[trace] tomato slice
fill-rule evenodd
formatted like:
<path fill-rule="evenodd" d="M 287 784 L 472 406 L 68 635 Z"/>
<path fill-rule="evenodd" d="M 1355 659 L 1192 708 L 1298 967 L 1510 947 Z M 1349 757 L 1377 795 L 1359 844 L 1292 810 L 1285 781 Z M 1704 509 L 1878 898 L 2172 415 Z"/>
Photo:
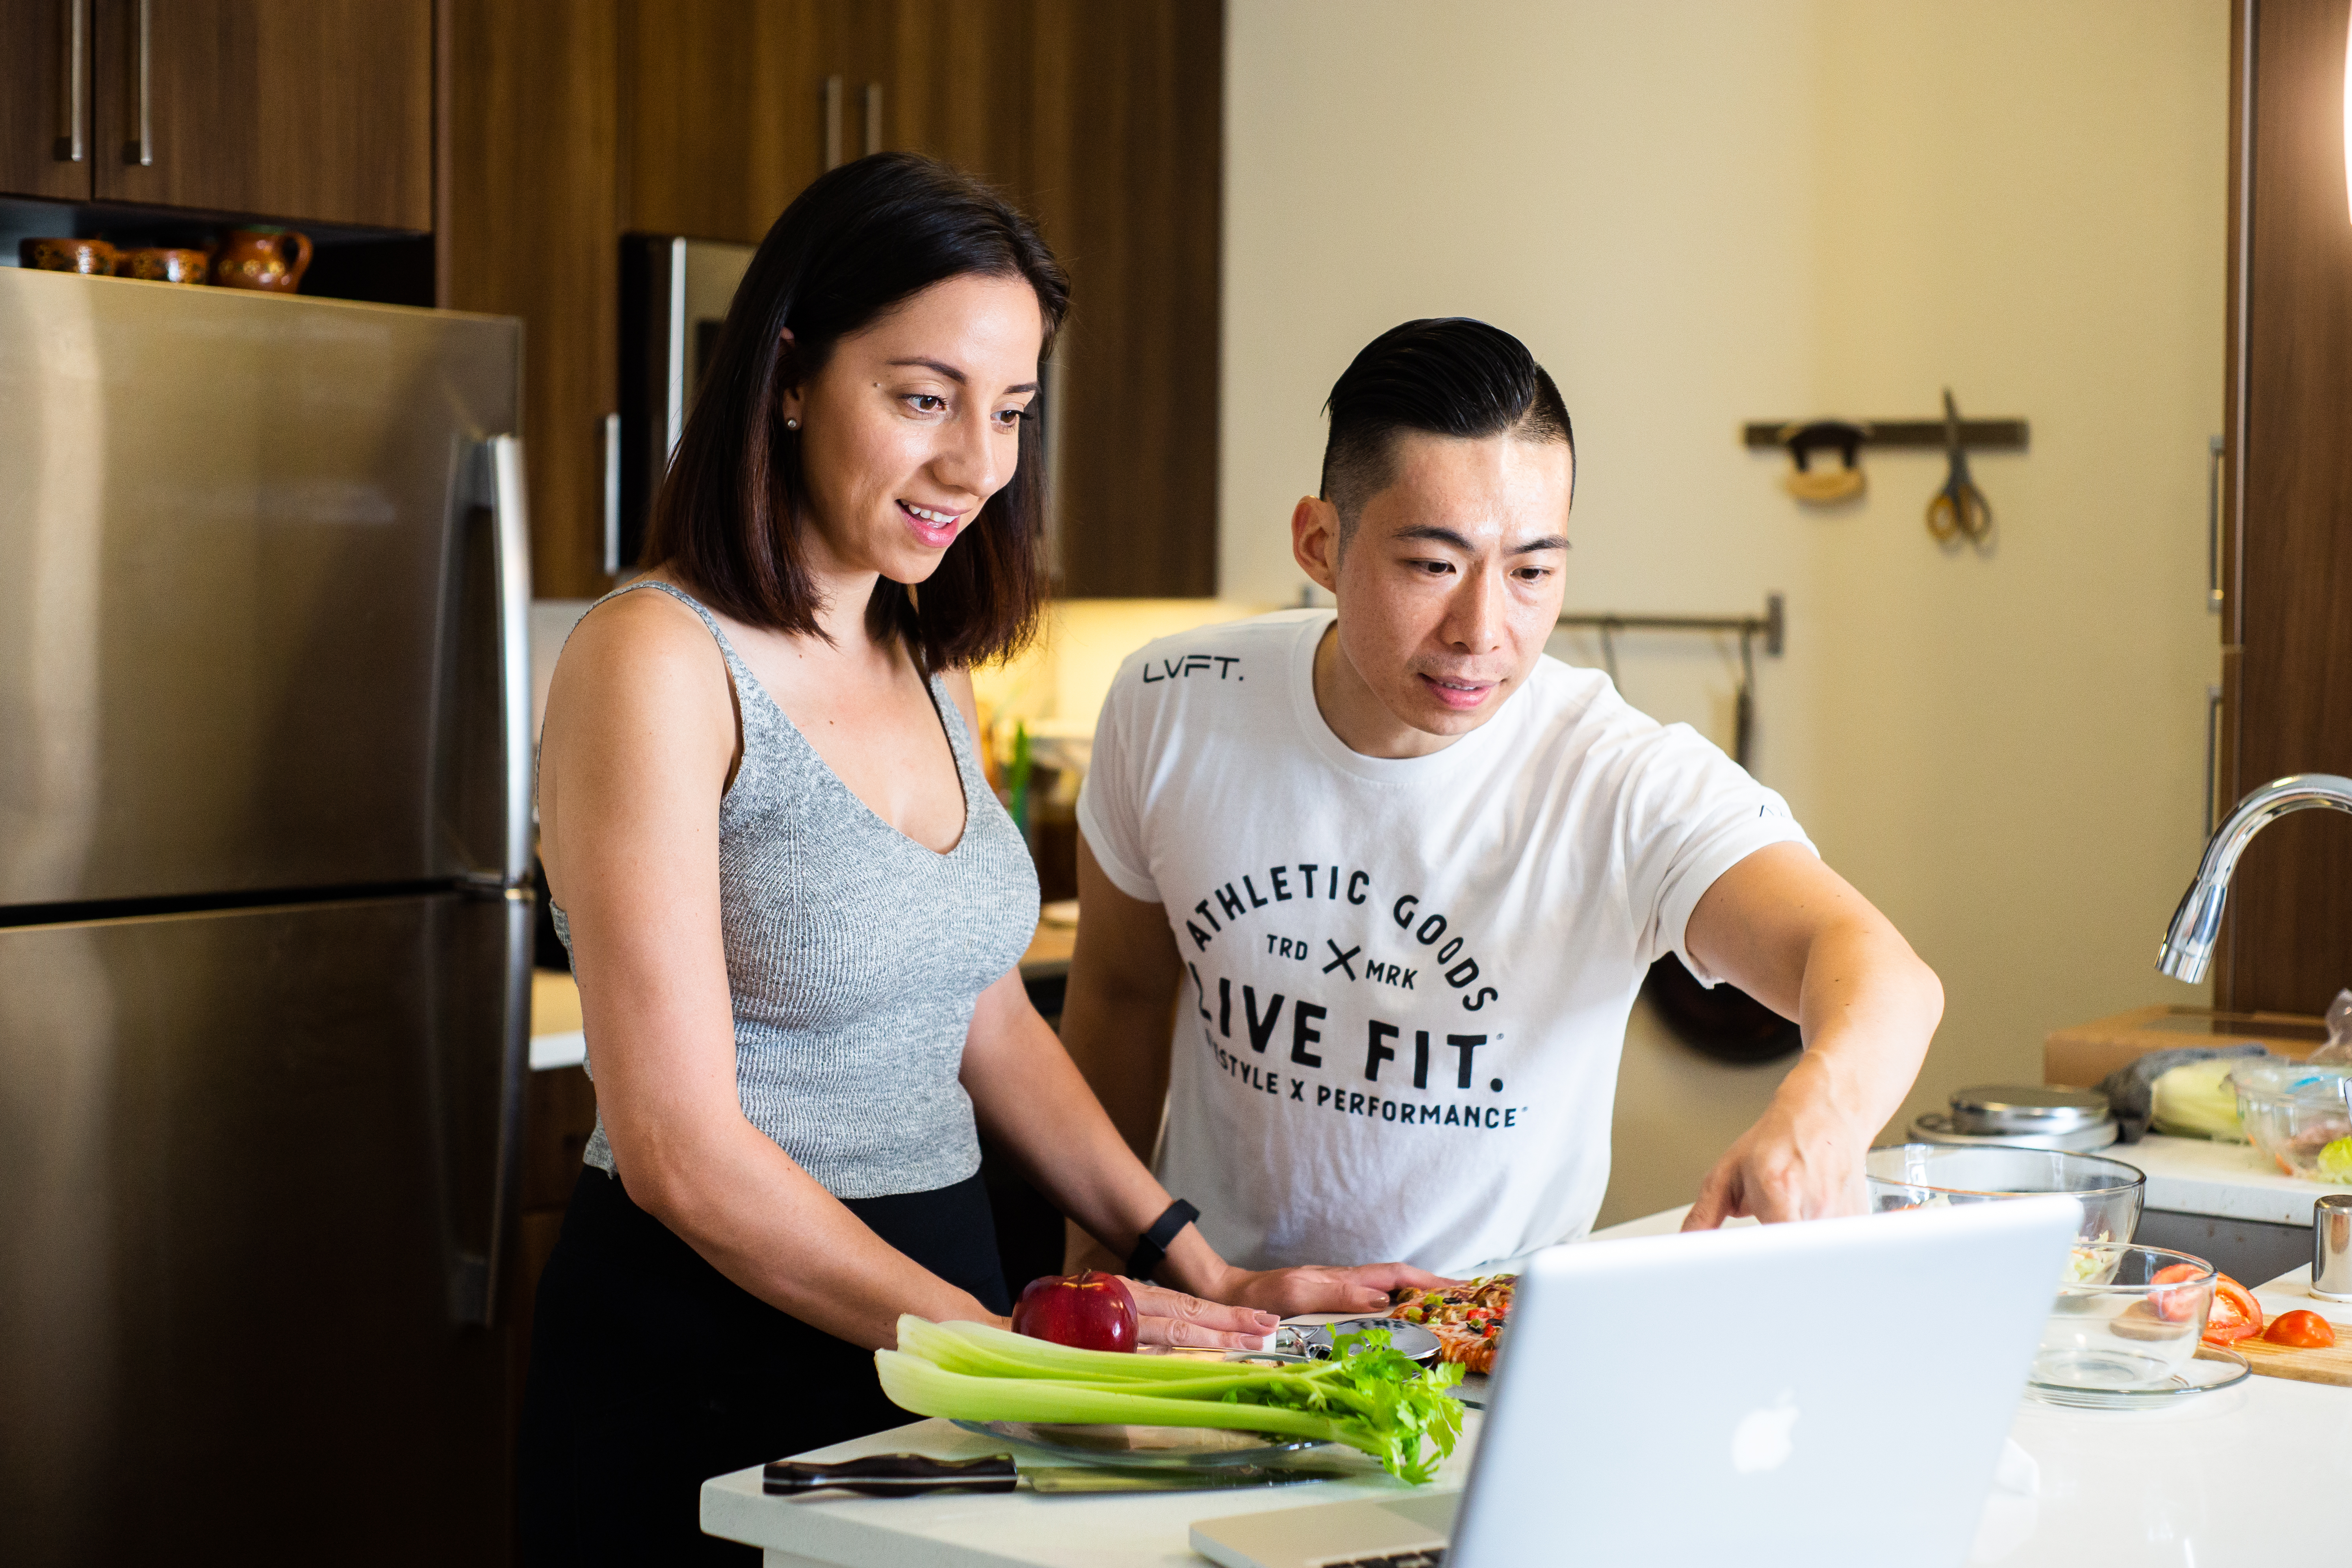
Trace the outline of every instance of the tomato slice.
<path fill-rule="evenodd" d="M 2310 1310 L 2297 1310 L 2283 1313 L 2272 1322 L 2263 1337 L 2268 1342 L 2295 1348 L 2327 1348 L 2336 1343 L 2334 1329 L 2327 1320 Z"/>
<path fill-rule="evenodd" d="M 2261 1307 L 2246 1288 L 2226 1274 L 2217 1276 L 2215 1307 L 2217 1312 L 2225 1307 L 2234 1315 L 2233 1320 L 2214 1321 L 2210 1316 L 2203 1338 L 2209 1343 L 2223 1345 L 2263 1332 L 2264 1319 Z"/>
<path fill-rule="evenodd" d="M 2160 1318 L 2168 1321 L 2185 1321 L 2196 1315 L 2197 1293 L 2190 1290 L 2153 1291 L 2148 1299 L 2149 1304 Z M 2197 1265 L 2180 1264 L 2165 1267 L 2154 1275 L 2151 1282 L 2159 1286 L 2200 1279 L 2206 1270 Z"/>

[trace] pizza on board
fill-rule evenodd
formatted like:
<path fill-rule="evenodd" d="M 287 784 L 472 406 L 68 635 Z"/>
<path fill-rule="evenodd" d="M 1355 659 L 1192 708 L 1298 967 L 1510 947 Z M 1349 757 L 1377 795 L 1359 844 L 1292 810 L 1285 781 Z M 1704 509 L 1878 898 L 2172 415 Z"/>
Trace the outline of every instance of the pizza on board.
<path fill-rule="evenodd" d="M 1507 1326 L 1517 1275 L 1483 1277 L 1441 1289 L 1428 1290 L 1403 1289 L 1392 1293 L 1391 1316 L 1428 1328 L 1439 1339 L 1441 1361 L 1463 1365 L 1467 1372 L 1492 1373 L 1500 1333 Z"/>

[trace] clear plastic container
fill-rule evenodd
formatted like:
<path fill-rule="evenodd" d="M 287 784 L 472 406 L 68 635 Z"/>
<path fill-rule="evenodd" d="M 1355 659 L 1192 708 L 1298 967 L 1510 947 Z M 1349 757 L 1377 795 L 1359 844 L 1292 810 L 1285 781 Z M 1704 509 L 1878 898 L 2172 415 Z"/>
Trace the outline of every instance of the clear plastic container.
<path fill-rule="evenodd" d="M 2240 1063 L 2231 1072 L 2241 1122 L 2250 1141 L 2288 1174 L 2320 1183 L 2352 1186 L 2352 1068 L 2264 1058 Z"/>

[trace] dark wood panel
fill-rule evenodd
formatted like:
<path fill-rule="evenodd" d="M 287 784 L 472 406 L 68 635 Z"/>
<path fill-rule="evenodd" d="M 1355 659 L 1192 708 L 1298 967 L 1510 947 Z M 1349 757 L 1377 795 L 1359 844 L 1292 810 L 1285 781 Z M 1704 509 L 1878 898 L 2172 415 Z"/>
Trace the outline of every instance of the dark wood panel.
<path fill-rule="evenodd" d="M 1036 7 L 1030 0 L 895 0 L 895 4 L 869 7 L 866 15 L 887 20 L 887 37 L 858 40 L 868 51 L 852 62 L 883 87 L 882 147 L 919 152 L 947 161 L 987 182 L 1025 206 L 1034 172 L 1031 59 Z M 862 101 L 854 123 L 863 127 Z M 847 151 L 863 152 L 862 141 Z"/>
<path fill-rule="evenodd" d="M 91 87 L 88 0 L 0 0 L 0 37 L 6 45 L 0 52 L 0 193 L 83 202 L 92 197 L 95 147 L 90 135 Z M 79 163 L 58 156 L 58 142 L 69 130 L 71 55 L 68 26 L 78 6 L 85 19 L 80 69 L 82 157 Z"/>
<path fill-rule="evenodd" d="M 2347 210 L 2343 128 L 2347 0 L 2263 0 L 2256 11 L 2251 238 L 2246 280 L 2244 495 L 2235 605 L 2242 640 L 2233 710 L 2238 793 L 2282 774 L 2306 771 L 2352 774 L 2352 210 Z M 2269 828 L 2248 850 L 2233 885 L 2234 929 L 2222 1006 L 2316 1014 L 2352 976 L 2352 825 L 2336 813 L 2303 813 Z"/>
<path fill-rule="evenodd" d="M 524 431 L 531 509 L 535 591 L 546 597 L 590 597 L 611 586 L 603 571 L 604 417 L 617 408 L 618 226 L 615 174 L 620 30 L 613 0 L 445 0 L 442 219 L 438 226 L 440 302 L 448 308 L 520 316 L 526 321 Z"/>
<path fill-rule="evenodd" d="M 526 1090 L 525 1155 L 520 1204 L 523 1211 L 562 1210 L 568 1205 L 598 1113 L 594 1087 L 585 1071 L 575 1068 L 554 1068 L 530 1074 Z"/>
<path fill-rule="evenodd" d="M 96 0 L 97 195 L 108 199 L 421 231 L 433 225 L 433 3 L 428 0 L 171 0 L 151 6 L 152 167 L 125 161 L 125 145 L 137 136 L 137 0 Z"/>
<path fill-rule="evenodd" d="M 1058 550 L 1064 590 L 1072 596 L 1198 596 L 1215 593 L 1222 149 L 1223 9 L 1212 0 L 1137 0 L 1133 5 L 1094 6 L 1078 0 L 1039 0 L 1034 105 L 1039 159 L 1031 180 L 1038 211 L 1072 276 L 1074 292 L 1062 392 Z"/>
<path fill-rule="evenodd" d="M 832 72 L 846 72 L 844 4 L 814 0 L 624 0 L 623 222 L 627 230 L 757 243 L 797 192 L 823 170 L 823 81 Z M 856 124 L 856 104 L 845 105 L 845 126 Z"/>

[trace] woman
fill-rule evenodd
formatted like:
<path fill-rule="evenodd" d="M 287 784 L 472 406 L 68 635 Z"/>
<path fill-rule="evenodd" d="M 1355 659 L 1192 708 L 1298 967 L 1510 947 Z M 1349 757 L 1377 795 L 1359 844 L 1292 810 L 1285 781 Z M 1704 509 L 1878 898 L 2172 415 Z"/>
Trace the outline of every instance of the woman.
<path fill-rule="evenodd" d="M 870 1364 L 902 1313 L 1003 1323 L 1009 1302 L 979 1175 L 975 1121 L 1090 1235 L 1181 1289 L 1136 1283 L 1147 1342 L 1253 1345 L 1287 1311 L 1376 1310 L 1390 1287 L 1431 1278 L 1401 1266 L 1250 1273 L 1225 1266 L 1119 1137 L 1023 990 L 1016 966 L 1038 913 L 1034 868 L 979 770 L 969 666 L 1017 649 L 1032 634 L 1042 592 L 1035 403 L 1067 285 L 1031 224 L 979 186 L 929 160 L 891 153 L 851 163 L 815 181 L 771 229 L 740 288 L 651 521 L 648 575 L 591 610 L 565 648 L 550 695 L 539 783 L 542 858 L 581 988 L 601 1117 L 540 1295 L 521 1448 L 526 1555 L 569 1562 L 739 1555 L 695 1529 L 705 1477 L 899 1423 Z"/>

